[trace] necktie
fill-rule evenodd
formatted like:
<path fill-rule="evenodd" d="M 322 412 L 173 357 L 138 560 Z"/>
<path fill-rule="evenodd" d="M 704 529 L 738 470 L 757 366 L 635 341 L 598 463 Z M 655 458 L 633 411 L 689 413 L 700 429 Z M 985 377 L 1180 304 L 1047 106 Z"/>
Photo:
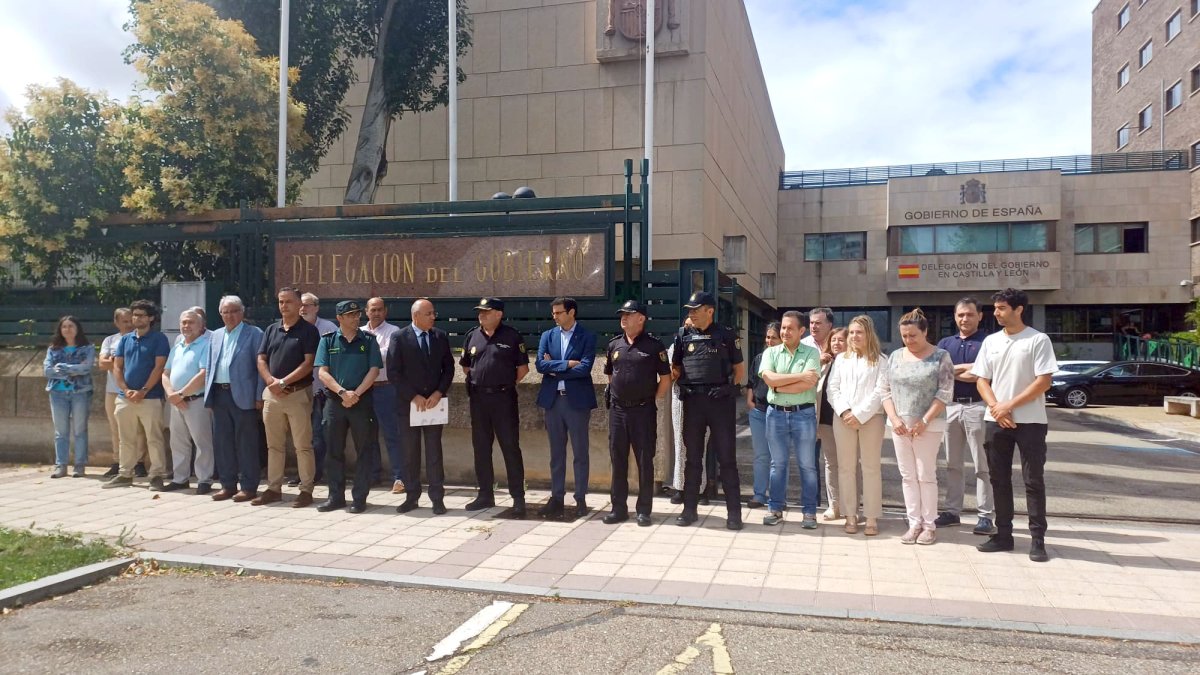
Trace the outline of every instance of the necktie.
<path fill-rule="evenodd" d="M 430 353 L 428 341 L 428 333 L 422 333 L 419 337 L 420 345 L 423 352 L 427 357 Z"/>

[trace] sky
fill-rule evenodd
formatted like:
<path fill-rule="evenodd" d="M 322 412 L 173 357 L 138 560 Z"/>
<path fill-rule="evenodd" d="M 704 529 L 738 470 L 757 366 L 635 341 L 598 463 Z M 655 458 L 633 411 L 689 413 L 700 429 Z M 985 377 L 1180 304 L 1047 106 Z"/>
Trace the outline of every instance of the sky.
<path fill-rule="evenodd" d="M 745 0 L 790 170 L 1082 154 L 1090 151 L 1090 55 L 1091 14 L 1095 0 Z M 120 55 L 131 39 L 120 28 L 127 18 L 128 0 L 0 0 L 0 109 L 23 104 L 25 86 L 65 76 L 86 87 L 123 99 L 133 92 L 137 76 Z"/>

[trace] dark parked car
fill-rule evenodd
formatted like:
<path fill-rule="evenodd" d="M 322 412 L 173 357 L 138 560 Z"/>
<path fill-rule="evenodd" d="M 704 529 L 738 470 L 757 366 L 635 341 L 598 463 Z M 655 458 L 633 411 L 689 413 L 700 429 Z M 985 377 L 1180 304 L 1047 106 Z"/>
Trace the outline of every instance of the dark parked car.
<path fill-rule="evenodd" d="M 1117 361 L 1098 366 L 1078 374 L 1055 374 L 1052 379 L 1052 385 L 1046 396 L 1047 400 L 1069 408 L 1082 408 L 1093 403 L 1116 404 L 1161 404 L 1163 396 L 1200 396 L 1200 372 L 1179 366 L 1161 363 L 1126 361 Z"/>

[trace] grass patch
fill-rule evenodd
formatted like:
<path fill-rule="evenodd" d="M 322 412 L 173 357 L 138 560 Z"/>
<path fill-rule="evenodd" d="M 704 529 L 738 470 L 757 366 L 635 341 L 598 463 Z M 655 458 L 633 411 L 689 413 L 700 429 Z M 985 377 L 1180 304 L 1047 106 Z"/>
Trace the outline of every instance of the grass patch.
<path fill-rule="evenodd" d="M 29 531 L 0 528 L 0 590 L 82 566 L 114 558 L 119 554 L 117 550 L 100 541 L 84 542 L 79 536 L 63 533 L 37 534 Z"/>

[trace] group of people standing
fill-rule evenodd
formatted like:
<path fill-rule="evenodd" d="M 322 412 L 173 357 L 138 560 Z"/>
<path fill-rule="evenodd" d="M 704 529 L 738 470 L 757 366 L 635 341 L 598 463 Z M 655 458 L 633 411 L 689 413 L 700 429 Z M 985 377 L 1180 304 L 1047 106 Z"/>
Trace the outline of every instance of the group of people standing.
<path fill-rule="evenodd" d="M 1046 456 L 1047 420 L 1043 396 L 1057 367 L 1049 338 L 1024 323 L 1028 300 L 1023 291 L 1007 289 L 992 296 L 992 311 L 1002 330 L 985 337 L 979 330 L 984 306 L 968 296 L 955 305 L 956 334 L 930 344 L 928 320 L 919 308 L 900 317 L 898 328 L 903 347 L 884 355 L 871 317 L 859 314 L 841 328 L 833 326 L 833 310 L 820 307 L 809 312 L 810 335 L 802 340 L 802 314 L 787 311 L 780 322 L 768 326 L 765 351 L 756 358 L 747 391 L 754 456 L 754 491 L 750 507 L 767 507 L 764 525 L 782 522 L 790 458 L 794 455 L 801 474 L 801 527 L 816 528 L 819 453 L 824 456 L 829 507 L 822 516 L 827 521 L 845 520 L 845 533 L 878 536 L 882 507 L 881 451 L 886 431 L 890 430 L 902 484 L 908 527 L 900 539 L 904 544 L 935 544 L 938 528 L 958 525 L 963 502 L 965 455 L 970 452 L 975 473 L 978 515 L 973 533 L 990 537 L 978 547 L 981 551 L 1013 550 L 1013 504 L 1011 474 L 1014 449 L 1021 453 L 1032 539 L 1030 558 L 1045 561 L 1045 494 L 1043 472 Z M 937 462 L 943 443 L 947 453 L 947 486 L 942 511 L 938 512 Z"/>
<path fill-rule="evenodd" d="M 966 297 L 955 305 L 958 334 L 931 345 L 926 316 L 917 308 L 898 322 L 903 347 L 885 356 L 870 316 L 858 315 L 838 329 L 828 308 L 812 309 L 806 338 L 803 314 L 789 310 L 767 330 L 766 349 L 754 362 L 748 379 L 736 335 L 714 321 L 715 300 L 710 293 L 695 292 L 685 304 L 689 317 L 667 346 L 645 331 L 646 307 L 634 300 L 619 308 L 622 331 L 604 349 L 612 481 L 607 525 L 627 521 L 629 454 L 638 468 L 637 525 L 651 525 L 658 401 L 675 385 L 681 411 L 677 526 L 696 522 L 698 502 L 714 495 L 717 475 L 726 499 L 728 529 L 742 529 L 740 485 L 734 447 L 738 383 L 746 381 L 754 457 L 752 508 L 767 506 L 766 526 L 782 523 L 792 456 L 801 472 L 801 528 L 817 528 L 819 452 L 824 455 L 829 501 L 824 520 L 843 520 L 846 534 L 878 535 L 882 508 L 881 450 L 886 428 L 891 430 L 909 524 L 902 543 L 934 544 L 937 529 L 960 522 L 965 452 L 972 453 L 980 514 L 974 532 L 990 536 L 981 551 L 1013 549 L 1011 464 L 1015 448 L 1022 453 L 1034 560 L 1044 560 L 1046 420 L 1043 394 L 1056 367 L 1049 339 L 1023 322 L 1028 300 L 1022 291 L 1007 289 L 993 295 L 993 313 L 1003 330 L 985 338 L 978 333 L 982 303 Z M 220 299 L 221 328 L 207 332 L 200 307 L 183 311 L 175 345 L 156 329 L 156 305 L 141 299 L 114 316 L 119 331 L 101 346 L 100 365 L 108 371 L 118 459 L 104 488 L 130 486 L 147 447 L 151 490 L 186 490 L 193 465 L 200 495 L 221 484 L 211 498 L 262 505 L 282 501 L 288 441 L 296 453 L 295 508 L 311 506 L 313 487 L 324 475 L 330 494 L 317 511 L 346 508 L 346 435 L 359 450 L 349 512 L 365 512 L 369 487 L 380 479 L 380 432 L 390 457 L 394 493 L 406 494 L 401 514 L 420 505 L 422 454 L 434 513 L 445 513 L 441 424 L 411 425 L 410 416 L 443 405 L 455 372 L 449 337 L 434 325 L 437 313 L 427 298 L 413 302 L 409 326 L 388 324 L 384 299 L 370 298 L 364 310 L 356 300 L 337 303 L 337 324 L 317 318 L 317 297 L 288 287 L 277 293 L 280 320 L 262 330 L 244 321 L 244 303 L 234 295 Z M 576 517 L 587 513 L 590 414 L 598 405 L 592 378 L 598 337 L 578 322 L 576 300 L 556 297 L 550 304 L 555 327 L 542 334 L 536 354 L 529 354 L 519 333 L 504 322 L 504 301 L 484 297 L 475 308 L 479 325 L 465 334 L 459 364 L 466 378 L 478 496 L 465 507 L 469 512 L 495 506 L 492 448 L 499 441 L 515 516 L 526 516 L 517 388 L 532 360 L 543 379 L 536 403 L 543 409 L 550 450 L 551 497 L 537 514 L 549 518 L 565 516 L 567 445 L 571 445 Z M 87 459 L 86 413 L 91 397 L 91 367 L 96 356 L 77 319 L 63 317 L 44 361 L 56 430 L 56 477 L 66 476 L 71 436 L 76 444 L 75 475 L 82 476 Z M 937 457 L 946 440 L 949 484 L 944 509 L 938 514 Z M 168 484 L 163 442 L 163 411 L 168 409 L 174 472 Z M 260 493 L 260 430 L 265 437 L 267 488 Z"/>

